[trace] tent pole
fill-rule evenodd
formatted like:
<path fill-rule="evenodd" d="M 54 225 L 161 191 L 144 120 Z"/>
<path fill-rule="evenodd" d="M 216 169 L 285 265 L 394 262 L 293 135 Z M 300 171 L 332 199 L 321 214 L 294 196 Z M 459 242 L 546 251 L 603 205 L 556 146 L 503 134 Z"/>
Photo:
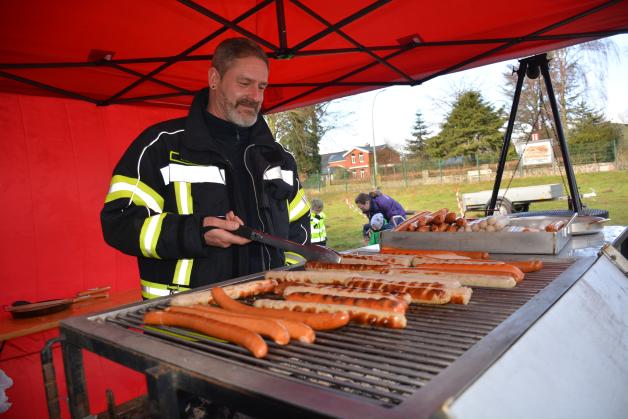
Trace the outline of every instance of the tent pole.
<path fill-rule="evenodd" d="M 490 202 L 486 209 L 486 215 L 491 215 L 495 212 L 498 194 L 500 187 L 510 143 L 522 88 L 528 66 L 528 59 L 520 60 L 520 65 L 517 71 L 517 82 L 510 113 L 506 132 L 504 138 L 504 143 L 503 143 L 498 164 L 496 176 Z"/>
<path fill-rule="evenodd" d="M 582 212 L 582 206 L 573 168 L 570 159 L 566 141 L 559 113 L 550 75 L 548 62 L 546 54 L 543 54 L 538 61 L 544 80 L 554 120 L 556 131 L 565 169 L 570 191 L 571 199 L 571 209 L 578 213 Z"/>

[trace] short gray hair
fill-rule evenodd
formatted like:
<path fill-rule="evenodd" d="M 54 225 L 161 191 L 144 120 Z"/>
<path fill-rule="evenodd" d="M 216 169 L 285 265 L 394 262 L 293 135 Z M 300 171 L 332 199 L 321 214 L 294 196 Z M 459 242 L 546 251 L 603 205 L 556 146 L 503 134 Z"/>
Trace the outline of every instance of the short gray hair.
<path fill-rule="evenodd" d="M 223 41 L 219 44 L 214 53 L 212 60 L 212 65 L 222 77 L 231 66 L 236 58 L 256 57 L 263 61 L 268 68 L 268 58 L 266 54 L 260 46 L 247 38 L 240 37 L 238 38 L 230 38 Z"/>

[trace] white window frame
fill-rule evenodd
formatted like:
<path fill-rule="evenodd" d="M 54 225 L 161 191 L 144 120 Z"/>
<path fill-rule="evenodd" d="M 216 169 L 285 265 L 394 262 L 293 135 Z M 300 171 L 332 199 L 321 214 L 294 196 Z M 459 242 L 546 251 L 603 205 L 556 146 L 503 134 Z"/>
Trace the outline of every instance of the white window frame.
<path fill-rule="evenodd" d="M 359 155 L 359 160 L 362 164 L 364 161 L 364 155 L 365 154 L 361 153 Z"/>
<path fill-rule="evenodd" d="M 351 154 L 351 163 L 354 164 L 356 163 L 355 154 Z"/>
<path fill-rule="evenodd" d="M 365 171 L 366 170 L 362 169 L 360 171 L 360 178 L 364 178 L 365 176 Z"/>

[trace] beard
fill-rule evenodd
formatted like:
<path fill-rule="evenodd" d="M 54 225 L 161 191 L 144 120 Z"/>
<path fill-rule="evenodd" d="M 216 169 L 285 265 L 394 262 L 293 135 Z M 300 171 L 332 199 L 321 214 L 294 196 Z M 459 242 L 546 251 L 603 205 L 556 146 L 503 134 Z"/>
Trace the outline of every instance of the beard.
<path fill-rule="evenodd" d="M 249 127 L 255 124 L 259 112 L 261 107 L 261 103 L 245 98 L 236 100 L 235 104 L 229 103 L 226 104 L 226 115 L 229 121 L 241 127 Z"/>

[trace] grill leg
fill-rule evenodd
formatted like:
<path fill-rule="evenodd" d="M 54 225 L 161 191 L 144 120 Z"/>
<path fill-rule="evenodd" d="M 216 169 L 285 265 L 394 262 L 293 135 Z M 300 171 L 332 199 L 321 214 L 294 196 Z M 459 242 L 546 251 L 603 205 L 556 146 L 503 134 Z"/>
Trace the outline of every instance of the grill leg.
<path fill-rule="evenodd" d="M 63 341 L 62 350 L 68 395 L 70 412 L 72 418 L 83 418 L 89 415 L 89 402 L 86 384 L 83 361 L 83 356 L 80 348 Z"/>
<path fill-rule="evenodd" d="M 175 373 L 167 368 L 156 366 L 146 370 L 145 374 L 147 381 L 148 392 L 150 411 L 151 416 L 155 418 L 171 418 L 173 419 L 180 418 L 179 401 L 175 384 Z"/>
<path fill-rule="evenodd" d="M 61 418 L 61 413 L 58 394 L 55 369 L 53 359 L 53 345 L 64 340 L 61 336 L 50 340 L 46 343 L 44 348 L 41 353 L 41 360 L 45 391 L 49 416 L 52 419 L 57 419 Z"/>

